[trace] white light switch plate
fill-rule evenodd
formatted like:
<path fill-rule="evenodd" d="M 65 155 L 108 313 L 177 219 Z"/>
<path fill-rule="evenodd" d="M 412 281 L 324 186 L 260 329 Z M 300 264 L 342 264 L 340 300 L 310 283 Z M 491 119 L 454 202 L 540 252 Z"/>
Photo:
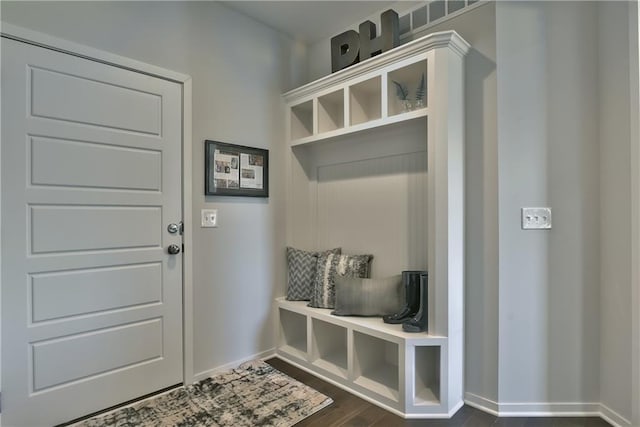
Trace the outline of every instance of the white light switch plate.
<path fill-rule="evenodd" d="M 217 227 L 217 209 L 202 209 L 201 212 L 201 227 Z"/>
<path fill-rule="evenodd" d="M 547 207 L 524 207 L 521 209 L 522 215 L 522 229 L 552 229 L 552 221 L 551 208 Z"/>

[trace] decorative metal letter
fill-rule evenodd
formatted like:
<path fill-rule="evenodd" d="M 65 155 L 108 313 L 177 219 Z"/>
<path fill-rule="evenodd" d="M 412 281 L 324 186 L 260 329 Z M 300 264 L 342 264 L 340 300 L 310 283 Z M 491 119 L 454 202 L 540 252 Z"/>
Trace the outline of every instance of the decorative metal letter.
<path fill-rule="evenodd" d="M 332 72 L 335 72 L 359 62 L 359 36 L 357 32 L 352 29 L 331 38 L 331 58 Z"/>
<path fill-rule="evenodd" d="M 360 60 L 364 60 L 391 49 L 399 45 L 399 20 L 398 15 L 395 11 L 390 9 L 381 14 L 381 35 L 376 38 L 376 27 L 374 23 L 370 21 L 365 21 L 359 25 L 360 41 Z"/>
<path fill-rule="evenodd" d="M 390 9 L 381 14 L 381 35 L 377 36 L 375 24 L 370 21 L 365 21 L 359 25 L 359 33 L 353 30 L 349 30 L 336 36 L 331 39 L 331 59 L 332 73 L 348 67 L 356 63 L 391 49 L 399 45 L 399 20 L 398 15 L 394 10 Z"/>

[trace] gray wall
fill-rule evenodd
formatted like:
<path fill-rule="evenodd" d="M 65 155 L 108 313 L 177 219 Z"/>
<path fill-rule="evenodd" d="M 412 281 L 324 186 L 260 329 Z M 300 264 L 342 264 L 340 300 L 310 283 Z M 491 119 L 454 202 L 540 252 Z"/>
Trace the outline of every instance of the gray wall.
<path fill-rule="evenodd" d="M 597 2 L 497 2 L 496 9 L 498 87 L 499 287 L 499 400 L 506 408 L 522 409 L 517 403 L 586 403 L 599 401 L 600 298 L 599 279 L 599 158 L 597 79 Z M 520 229 L 520 208 L 524 206 L 551 206 L 553 210 L 553 229 L 548 231 L 525 231 Z"/>
<path fill-rule="evenodd" d="M 631 148 L 630 143 L 629 34 L 627 25 L 629 8 L 623 1 L 600 5 L 598 22 L 599 28 L 598 48 L 600 67 L 600 81 L 598 86 L 600 97 L 600 145 L 601 241 L 601 305 L 602 309 L 601 342 L 601 399 L 604 405 L 631 420 L 632 404 L 632 363 L 640 363 L 631 359 L 632 310 L 634 306 L 631 287 L 631 247 L 630 162 Z"/>
<path fill-rule="evenodd" d="M 284 119 L 280 94 L 298 84 L 295 54 L 303 55 L 305 50 L 277 32 L 215 2 L 3 2 L 1 12 L 4 21 L 190 75 L 193 79 L 193 216 L 194 232 L 194 369 L 197 374 L 273 348 L 274 331 L 271 316 L 271 300 L 284 292 L 284 224 L 283 127 Z M 261 199 L 204 197 L 203 182 L 203 139 L 210 139 L 270 149 L 271 198 Z M 200 208 L 219 208 L 219 229 L 203 229 L 199 228 Z"/>

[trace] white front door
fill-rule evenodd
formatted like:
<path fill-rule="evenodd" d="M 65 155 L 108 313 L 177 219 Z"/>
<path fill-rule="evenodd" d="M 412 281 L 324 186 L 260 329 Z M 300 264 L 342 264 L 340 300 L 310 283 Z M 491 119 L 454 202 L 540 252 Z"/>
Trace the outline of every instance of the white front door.
<path fill-rule="evenodd" d="M 168 254 L 169 245 L 183 246 L 180 233 L 169 233 L 168 224 L 181 222 L 181 84 L 4 38 L 1 42 L 1 114 L 2 336 L 2 423 L 11 426 L 37 426 L 61 423 L 182 382 L 182 254 Z"/>

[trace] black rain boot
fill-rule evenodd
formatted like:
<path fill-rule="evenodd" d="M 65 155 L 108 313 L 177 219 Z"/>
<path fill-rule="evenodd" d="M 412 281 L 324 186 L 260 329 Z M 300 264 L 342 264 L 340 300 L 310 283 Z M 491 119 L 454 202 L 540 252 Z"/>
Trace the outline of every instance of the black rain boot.
<path fill-rule="evenodd" d="M 420 275 L 426 273 L 426 271 L 402 271 L 402 282 L 405 293 L 405 303 L 402 309 L 398 313 L 383 316 L 383 320 L 385 323 L 398 324 L 405 322 L 417 314 L 420 304 L 419 293 L 420 279 Z"/>
<path fill-rule="evenodd" d="M 428 322 L 428 274 L 421 274 L 420 279 L 420 305 L 418 313 L 412 318 L 403 323 L 403 330 L 406 332 L 422 332 L 427 330 Z"/>

